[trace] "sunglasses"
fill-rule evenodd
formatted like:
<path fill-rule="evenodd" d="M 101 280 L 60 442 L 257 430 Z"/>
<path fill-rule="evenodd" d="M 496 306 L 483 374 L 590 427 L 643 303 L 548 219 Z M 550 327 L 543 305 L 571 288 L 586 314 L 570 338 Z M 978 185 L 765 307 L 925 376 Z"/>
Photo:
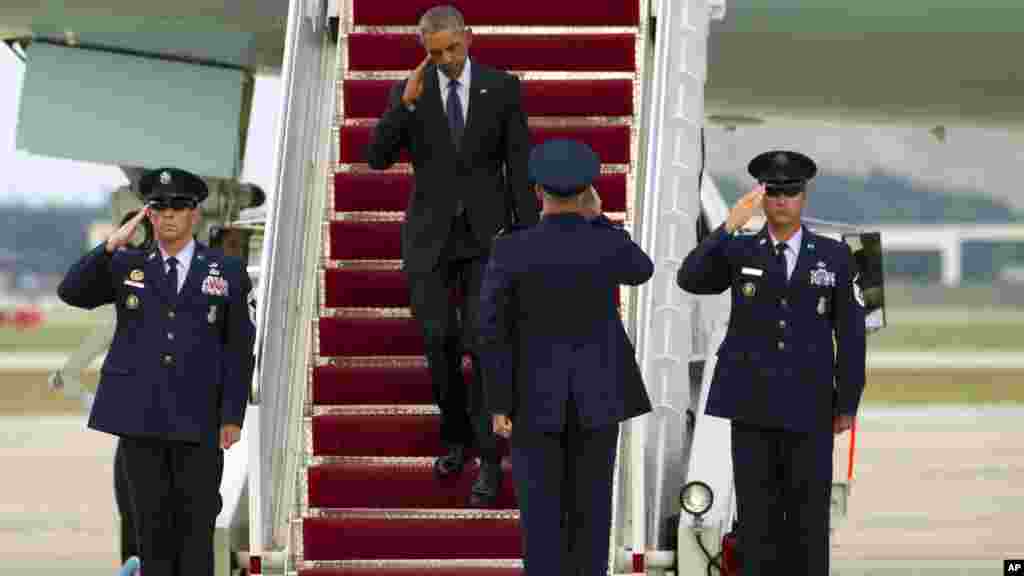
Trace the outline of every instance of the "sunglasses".
<path fill-rule="evenodd" d="M 163 198 L 151 201 L 147 204 L 151 209 L 158 211 L 168 209 L 179 211 L 189 209 L 194 209 L 197 205 L 196 200 L 188 197 L 172 197 L 170 198 Z"/>
<path fill-rule="evenodd" d="M 797 196 L 804 191 L 801 187 L 772 187 L 770 186 L 765 188 L 765 196 L 770 197 L 775 197 L 784 196 L 788 198 L 792 198 Z"/>

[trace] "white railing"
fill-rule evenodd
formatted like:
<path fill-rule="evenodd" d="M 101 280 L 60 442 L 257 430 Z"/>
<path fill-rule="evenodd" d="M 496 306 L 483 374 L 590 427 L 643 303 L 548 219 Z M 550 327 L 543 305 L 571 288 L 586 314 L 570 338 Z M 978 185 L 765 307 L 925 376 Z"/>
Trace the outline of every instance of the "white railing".
<path fill-rule="evenodd" d="M 260 268 L 267 273 L 260 283 L 257 303 L 259 368 L 250 397 L 250 409 L 247 417 L 249 461 L 249 555 L 261 559 L 264 571 L 281 572 L 290 536 L 290 523 L 297 503 L 296 486 L 302 450 L 302 409 L 306 390 L 312 333 L 309 321 L 316 303 L 317 271 L 321 229 L 318 210 L 324 197 L 330 156 L 331 116 L 334 104 L 334 53 L 327 33 L 324 3 L 291 0 L 281 78 L 282 94 L 275 146 L 274 189 L 267 201 L 267 217 Z"/>
<path fill-rule="evenodd" d="M 655 276 L 637 291 L 636 344 L 641 368 L 655 412 L 629 423 L 626 456 L 630 466 L 627 482 L 618 489 L 626 491 L 633 521 L 625 542 L 651 568 L 663 567 L 672 560 L 658 550 L 672 547 L 677 534 L 667 528 L 679 511 L 678 491 L 685 474 L 686 411 L 690 406 L 690 361 L 694 356 L 696 301 L 678 289 L 674 278 L 685 254 L 696 245 L 696 224 L 700 211 L 699 182 L 703 166 L 701 148 L 707 40 L 711 18 L 724 18 L 725 0 L 660 0 L 654 8 L 657 20 L 650 97 L 644 108 L 645 177 L 638 216 L 640 244 L 655 262 Z M 617 571 L 630 571 L 630 567 L 621 561 Z M 629 555 L 616 554 L 623 562 Z"/>

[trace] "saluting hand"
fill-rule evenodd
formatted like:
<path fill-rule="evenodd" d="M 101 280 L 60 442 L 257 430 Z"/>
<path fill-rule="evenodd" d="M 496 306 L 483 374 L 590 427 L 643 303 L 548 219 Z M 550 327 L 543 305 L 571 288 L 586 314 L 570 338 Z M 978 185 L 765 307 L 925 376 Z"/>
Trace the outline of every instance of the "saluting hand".
<path fill-rule="evenodd" d="M 240 440 L 241 428 L 238 426 L 229 424 L 221 427 L 220 434 L 220 447 L 225 450 L 229 448 L 234 444 Z"/>
<path fill-rule="evenodd" d="M 137 227 L 142 220 L 150 214 L 150 208 L 146 205 L 132 218 L 128 221 L 116 231 L 107 239 L 105 248 L 108 253 L 112 253 L 118 249 L 129 244 L 135 234 Z"/>
<path fill-rule="evenodd" d="M 509 439 L 512 432 L 512 421 L 507 415 L 501 414 L 494 414 L 492 417 L 492 425 L 494 433 L 502 438 Z"/>
<path fill-rule="evenodd" d="M 740 228 L 750 220 L 756 211 L 761 207 L 765 189 L 764 185 L 759 183 L 749 192 L 740 198 L 731 210 L 725 223 L 725 228 L 727 232 L 731 233 Z"/>
<path fill-rule="evenodd" d="M 402 103 L 407 106 L 415 104 L 423 92 L 424 78 L 424 72 L 425 68 L 430 61 L 429 55 L 421 63 L 410 75 L 406 83 L 402 97 Z"/>
<path fill-rule="evenodd" d="M 596 187 L 591 186 L 584 194 L 583 203 L 583 215 L 586 219 L 591 220 L 602 215 L 603 212 L 601 199 L 597 191 Z"/>
<path fill-rule="evenodd" d="M 838 415 L 833 418 L 833 431 L 836 436 L 848 430 L 852 429 L 855 417 L 851 415 Z"/>

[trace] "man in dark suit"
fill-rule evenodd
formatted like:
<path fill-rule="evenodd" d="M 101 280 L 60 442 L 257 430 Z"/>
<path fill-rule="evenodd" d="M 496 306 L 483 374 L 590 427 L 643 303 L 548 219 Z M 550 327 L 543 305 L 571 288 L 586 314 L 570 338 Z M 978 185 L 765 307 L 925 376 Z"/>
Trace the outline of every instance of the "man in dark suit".
<path fill-rule="evenodd" d="M 653 276 L 653 262 L 625 231 L 597 213 L 588 221 L 585 196 L 594 193 L 590 185 L 599 172 L 599 159 L 588 146 L 569 140 L 550 140 L 531 151 L 529 172 L 544 205 L 540 223 L 532 228 L 519 230 L 496 239 L 481 290 L 480 332 L 487 404 L 496 434 L 511 438 L 512 462 L 524 536 L 526 573 L 530 576 L 591 576 L 607 573 L 613 480 L 619 423 L 652 410 L 633 349 L 622 323 L 615 296 L 618 285 L 641 285 Z"/>
<path fill-rule="evenodd" d="M 200 218 L 198 204 L 208 195 L 204 181 L 191 173 L 169 168 L 148 172 L 140 179 L 139 188 L 148 206 L 73 266 L 57 289 L 61 300 L 73 306 L 89 309 L 113 303 L 117 314 L 115 335 L 103 367 L 88 427 L 120 436 L 121 462 L 136 525 L 140 554 L 147 576 L 213 576 L 213 525 L 221 507 L 219 488 L 223 465 L 223 451 L 239 440 L 253 368 L 254 329 L 245 300 L 252 288 L 243 262 L 194 241 L 193 229 Z M 126 248 L 141 220 L 148 216 L 153 224 L 158 246 L 146 251 Z"/>
<path fill-rule="evenodd" d="M 739 524 L 738 543 L 744 576 L 780 574 L 829 575 L 829 531 L 833 436 L 852 427 L 865 382 L 865 306 L 856 283 L 855 263 L 846 244 L 810 232 L 802 225 L 801 216 L 806 200 L 806 184 L 817 172 L 813 160 L 799 153 L 775 150 L 754 158 L 748 171 L 761 183 L 738 201 L 725 222 L 686 257 L 676 279 L 680 288 L 695 294 L 717 294 L 732 288 L 732 307 L 726 337 L 721 345 L 707 404 L 707 414 L 732 419 L 732 452 Z M 742 235 L 738 232 L 762 203 L 768 224 L 756 235 Z"/>
<path fill-rule="evenodd" d="M 441 478 L 462 472 L 465 448 L 475 437 L 483 462 L 469 501 L 474 507 L 493 504 L 501 482 L 499 455 L 489 419 L 481 408 L 480 377 L 472 336 L 476 333 L 477 304 L 481 277 L 494 234 L 517 221 L 521 224 L 536 224 L 539 208 L 526 183 L 526 165 L 529 148 L 526 119 L 521 107 L 520 83 L 516 77 L 470 60 L 467 54 L 473 36 L 454 7 L 442 6 L 429 9 L 420 20 L 421 39 L 428 55 L 408 79 L 398 83 L 391 91 L 388 108 L 376 126 L 368 152 L 369 165 L 377 170 L 393 166 L 404 147 L 410 153 L 416 181 L 402 230 L 403 267 L 409 283 L 412 312 L 422 327 L 435 400 L 441 410 L 441 438 L 449 450 L 435 462 L 435 473 Z M 469 352 L 474 368 L 473 395 L 469 402 L 461 368 L 464 349 Z M 461 306 L 452 305 L 449 292 L 457 286 L 462 295 Z"/>

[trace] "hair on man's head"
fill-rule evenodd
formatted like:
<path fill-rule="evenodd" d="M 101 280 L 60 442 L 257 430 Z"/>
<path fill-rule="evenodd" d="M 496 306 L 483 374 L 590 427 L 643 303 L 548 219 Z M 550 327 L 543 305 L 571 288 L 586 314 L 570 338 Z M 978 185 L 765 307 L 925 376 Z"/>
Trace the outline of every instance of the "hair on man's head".
<path fill-rule="evenodd" d="M 419 26 L 421 38 L 431 34 L 444 31 L 461 32 L 465 30 L 465 22 L 462 14 L 456 7 L 449 5 L 442 5 L 433 7 L 426 11 L 419 20 Z"/>

